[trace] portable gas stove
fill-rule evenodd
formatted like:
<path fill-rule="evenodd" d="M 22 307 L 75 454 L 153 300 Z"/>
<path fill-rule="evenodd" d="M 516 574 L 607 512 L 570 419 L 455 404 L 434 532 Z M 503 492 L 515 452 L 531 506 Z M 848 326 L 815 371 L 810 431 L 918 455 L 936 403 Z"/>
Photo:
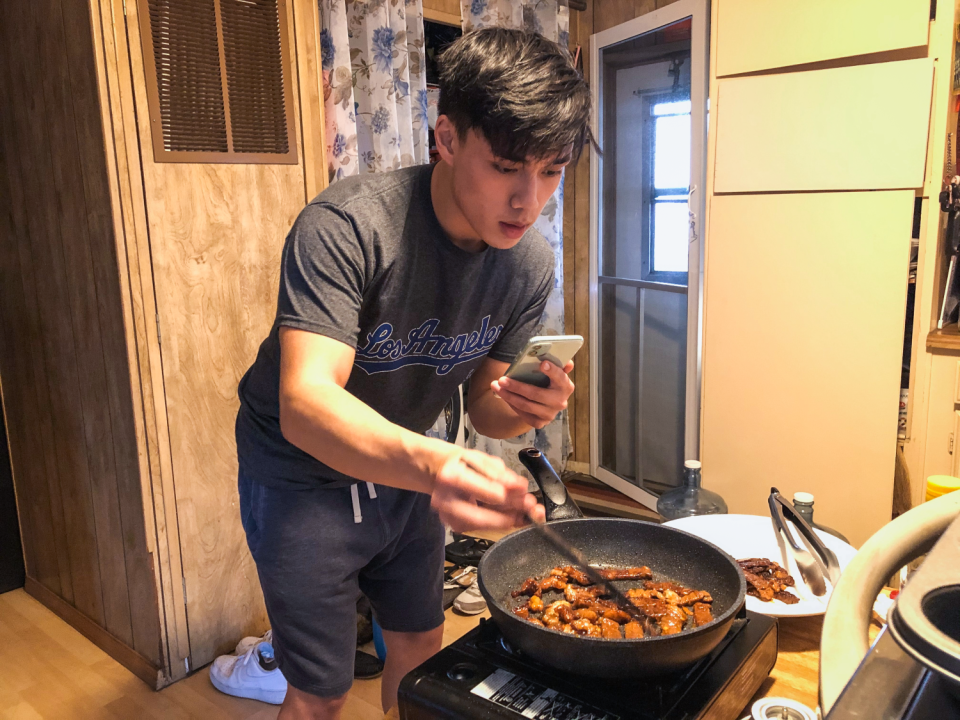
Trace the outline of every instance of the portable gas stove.
<path fill-rule="evenodd" d="M 401 720 L 428 720 L 452 718 L 570 720 L 735 720 L 775 665 L 778 647 L 777 620 L 745 611 L 734 622 L 728 634 L 711 654 L 680 673 L 651 679 L 607 680 L 557 671 L 527 657 L 510 646 L 492 621 L 481 620 L 480 625 L 404 677 L 399 688 L 399 712 Z"/>

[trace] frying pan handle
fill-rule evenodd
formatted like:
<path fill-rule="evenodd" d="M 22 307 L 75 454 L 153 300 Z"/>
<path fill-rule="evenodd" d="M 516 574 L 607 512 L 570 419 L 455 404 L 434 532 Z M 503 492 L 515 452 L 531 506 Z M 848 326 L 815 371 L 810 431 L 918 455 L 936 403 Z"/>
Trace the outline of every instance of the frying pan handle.
<path fill-rule="evenodd" d="M 543 494 L 543 500 L 547 521 L 577 518 L 582 518 L 583 514 L 568 493 L 566 488 L 553 468 L 540 451 L 534 448 L 526 448 L 518 452 L 520 461 L 529 471 Z"/>

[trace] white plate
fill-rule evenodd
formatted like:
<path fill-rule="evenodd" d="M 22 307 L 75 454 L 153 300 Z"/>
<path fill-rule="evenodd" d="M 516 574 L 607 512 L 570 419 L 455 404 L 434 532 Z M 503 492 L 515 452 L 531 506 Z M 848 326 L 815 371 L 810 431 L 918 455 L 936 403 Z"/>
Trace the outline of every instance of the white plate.
<path fill-rule="evenodd" d="M 775 561 L 788 570 L 797 583 L 790 591 L 800 597 L 800 602 L 790 605 L 777 600 L 765 602 L 748 595 L 745 602 L 748 610 L 774 617 L 798 617 L 819 615 L 825 612 L 833 587 L 827 579 L 827 592 L 821 597 L 814 596 L 803 581 L 792 555 L 788 558 L 783 557 L 770 516 L 736 515 L 727 514 L 688 517 L 664 523 L 668 526 L 678 528 L 712 543 L 737 559 L 766 558 Z M 829 534 L 819 530 L 815 530 L 826 546 L 837 555 L 841 570 L 847 566 L 857 552 L 852 546 Z M 799 532 L 788 522 L 795 538 L 800 541 Z"/>

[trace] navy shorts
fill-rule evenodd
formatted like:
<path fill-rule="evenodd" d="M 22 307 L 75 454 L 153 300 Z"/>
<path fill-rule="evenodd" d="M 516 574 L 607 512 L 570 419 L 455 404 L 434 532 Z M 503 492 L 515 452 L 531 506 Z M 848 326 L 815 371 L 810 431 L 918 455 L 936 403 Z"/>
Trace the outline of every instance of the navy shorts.
<path fill-rule="evenodd" d="M 377 485 L 372 493 L 365 482 L 351 487 L 292 490 L 265 487 L 241 471 L 238 482 L 241 518 L 249 547 L 256 564 L 272 630 L 277 660 L 286 680 L 297 689 L 317 696 L 332 697 L 344 694 L 352 686 L 356 645 L 356 602 L 361 592 L 368 597 L 377 621 L 384 630 L 399 632 L 425 632 L 443 624 L 442 594 L 444 555 L 444 529 L 426 494 Z"/>

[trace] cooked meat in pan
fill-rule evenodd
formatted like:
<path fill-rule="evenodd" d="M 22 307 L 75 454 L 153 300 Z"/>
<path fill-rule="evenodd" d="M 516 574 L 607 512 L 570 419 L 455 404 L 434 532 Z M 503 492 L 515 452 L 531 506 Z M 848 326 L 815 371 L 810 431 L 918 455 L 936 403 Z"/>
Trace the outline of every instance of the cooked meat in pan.
<path fill-rule="evenodd" d="M 594 584 L 584 572 L 571 566 L 554 567 L 544 578 L 530 577 L 510 595 L 515 598 L 528 596 L 527 602 L 514 610 L 515 614 L 530 622 L 562 632 L 613 639 L 635 639 L 650 635 L 672 635 L 713 621 L 711 606 L 713 599 L 708 591 L 691 589 L 670 581 L 655 582 L 648 567 L 606 568 L 599 570 L 606 579 L 644 581 L 642 586 L 625 591 L 635 609 L 630 610 L 608 599 L 605 588 Z"/>

